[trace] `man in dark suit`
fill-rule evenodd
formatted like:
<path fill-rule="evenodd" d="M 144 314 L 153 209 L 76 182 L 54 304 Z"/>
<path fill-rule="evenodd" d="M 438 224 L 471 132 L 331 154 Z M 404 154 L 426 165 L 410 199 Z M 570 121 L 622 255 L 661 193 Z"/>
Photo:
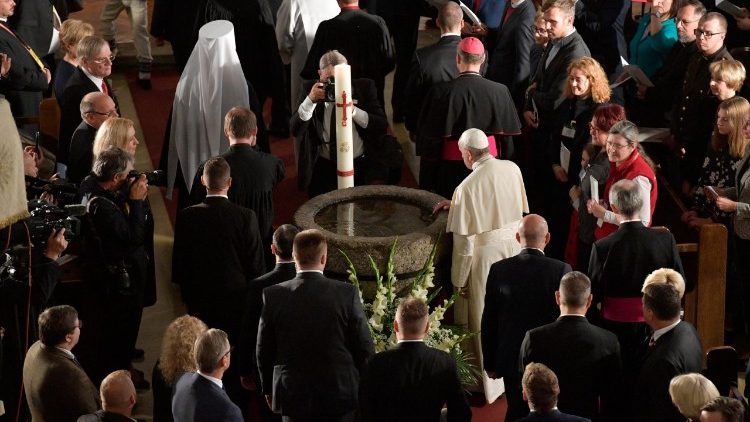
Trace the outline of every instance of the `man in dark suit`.
<path fill-rule="evenodd" d="M 405 90 L 403 109 L 406 127 L 414 141 L 415 140 L 418 120 L 422 105 L 425 97 L 430 88 L 438 83 L 445 82 L 455 79 L 458 75 L 458 69 L 456 65 L 456 51 L 461 38 L 461 30 L 463 26 L 463 12 L 457 3 L 449 1 L 439 10 L 436 23 L 441 33 L 440 39 L 437 43 L 417 50 L 414 54 L 407 84 Z"/>
<path fill-rule="evenodd" d="M 99 91 L 110 96 L 117 106 L 117 100 L 110 84 L 104 79 L 111 74 L 113 57 L 109 45 L 103 38 L 95 36 L 87 36 L 80 41 L 77 48 L 77 56 L 80 61 L 80 65 L 70 78 L 59 101 L 61 112 L 59 139 L 59 148 L 57 160 L 64 164 L 68 164 L 68 154 L 70 147 L 70 141 L 73 133 L 82 120 L 80 113 L 80 102 L 87 93 Z"/>
<path fill-rule="evenodd" d="M 521 2 L 515 1 L 508 1 L 505 6 L 497 41 L 494 49 L 490 56 L 490 62 L 487 74 L 487 78 L 507 86 L 517 107 L 522 107 L 524 98 L 524 93 L 528 85 L 532 69 L 530 67 L 530 51 L 535 42 L 532 28 L 534 24 L 536 13 L 536 9 L 533 1 L 523 0 Z"/>
<path fill-rule="evenodd" d="M 590 422 L 590 420 L 584 418 L 563 413 L 557 409 L 557 399 L 560 392 L 560 388 L 558 380 L 554 372 L 543 364 L 539 363 L 531 363 L 525 367 L 522 379 L 524 399 L 528 402 L 528 406 L 530 410 L 530 414 L 522 419 L 518 419 L 518 422 Z M 513 420 L 506 417 L 506 421 Z"/>
<path fill-rule="evenodd" d="M 81 101 L 80 109 L 82 121 L 73 134 L 70 144 L 70 150 L 67 173 L 66 175 L 69 182 L 80 183 L 91 170 L 93 162 L 93 143 L 98 129 L 109 117 L 118 117 L 118 112 L 114 101 L 107 95 L 99 91 L 95 91 L 85 95 Z"/>
<path fill-rule="evenodd" d="M 612 333 L 589 323 L 585 316 L 586 312 L 592 301 L 590 280 L 582 273 L 575 271 L 562 276 L 559 291 L 555 292 L 555 299 L 560 308 L 560 317 L 553 323 L 536 328 L 527 332 L 521 347 L 519 373 L 531 362 L 543 363 L 557 374 L 561 390 L 557 405 L 561 411 L 585 417 L 595 421 L 615 421 L 620 415 L 618 407 L 618 388 L 621 384 L 621 365 L 619 344 L 616 336 Z"/>
<path fill-rule="evenodd" d="M 573 25 L 575 17 L 575 0 L 546 0 L 542 8 L 549 37 L 549 41 L 540 59 L 532 80 L 526 92 L 526 98 L 524 106 L 523 119 L 526 125 L 535 129 L 532 140 L 532 151 L 544 151 L 547 146 L 555 120 L 554 111 L 564 99 L 564 92 L 568 79 L 567 68 L 574 60 L 586 56 L 590 56 L 590 52 L 584 41 Z M 537 159 L 533 161 L 531 184 L 532 188 L 541 189 L 548 171 L 544 160 Z"/>
<path fill-rule="evenodd" d="M 263 306 L 262 293 L 264 288 L 293 279 L 296 275 L 296 269 L 292 254 L 293 241 L 299 230 L 295 225 L 285 224 L 277 228 L 273 235 L 273 242 L 270 249 L 276 258 L 276 265 L 274 269 L 250 282 L 246 301 L 242 325 L 239 338 L 238 350 L 239 362 L 239 371 L 242 378 L 242 385 L 247 389 L 257 389 L 256 381 L 253 377 L 257 376 L 256 369 L 256 358 L 255 354 L 258 326 Z"/>
<path fill-rule="evenodd" d="M 546 0 L 542 8 L 549 37 L 549 42 L 541 58 L 533 80 L 528 88 L 524 112 L 524 119 L 527 125 L 534 127 L 551 124 L 552 114 L 555 109 L 564 99 L 564 88 L 568 80 L 567 69 L 568 65 L 576 59 L 585 56 L 590 56 L 590 52 L 584 41 L 573 25 L 575 17 L 575 0 Z M 533 104 L 535 104 L 539 116 L 535 116 Z"/>
<path fill-rule="evenodd" d="M 40 340 L 34 343 L 28 351 L 24 362 L 23 375 L 24 388 L 32 419 L 36 421 L 65 422 L 73 421 L 82 415 L 95 412 L 99 406 L 98 392 L 80 365 L 71 351 L 79 341 L 82 324 L 75 309 L 67 305 L 49 307 L 38 318 Z"/>
<path fill-rule="evenodd" d="M 231 339 L 236 339 L 239 331 L 244 302 L 249 282 L 264 273 L 262 242 L 255 213 L 251 210 L 231 203 L 227 197 L 227 192 L 232 182 L 229 165 L 222 157 L 207 160 L 201 181 L 206 187 L 208 193 L 203 203 L 184 209 L 178 214 L 175 227 L 174 248 L 172 263 L 173 281 L 181 286 L 182 296 L 190 314 L 203 320 L 208 326 L 220 328 L 228 333 Z"/>
<path fill-rule="evenodd" d="M 273 231 L 272 224 L 274 215 L 273 204 L 273 196 L 275 187 L 284 179 L 285 171 L 283 162 L 277 157 L 269 153 L 258 151 L 256 147 L 258 128 L 256 115 L 249 109 L 242 107 L 234 107 L 227 112 L 224 121 L 224 133 L 229 141 L 230 148 L 220 156 L 226 160 L 230 167 L 232 175 L 232 182 L 227 195 L 231 202 L 254 211 L 257 217 L 263 245 L 270 245 Z M 203 164 L 196 171 L 190 194 L 190 203 L 195 204 L 202 202 L 206 195 L 206 189 L 200 182 L 203 172 Z M 266 267 L 273 266 L 274 259 L 269 249 L 263 247 Z"/>
<path fill-rule="evenodd" d="M 230 365 L 231 357 L 231 349 L 227 334 L 223 330 L 213 328 L 200 335 L 195 344 L 194 351 L 198 372 L 184 374 L 176 381 L 172 403 L 172 410 L 175 421 L 184 422 L 207 422 L 211 421 L 234 422 L 242 422 L 243 418 L 240 410 L 229 398 L 223 387 L 222 378 Z"/>
<path fill-rule="evenodd" d="M 566 263 L 545 256 L 543 251 L 550 238 L 546 221 L 540 216 L 531 213 L 522 220 L 516 236 L 523 249 L 518 255 L 494 263 L 490 269 L 487 280 L 485 302 L 481 326 L 482 353 L 486 370 L 491 378 L 504 378 L 508 408 L 508 420 L 514 420 L 526 414 L 527 409 L 522 400 L 518 367 L 519 351 L 526 331 L 554 321 L 560 314 L 554 299 L 561 278 L 571 271 L 571 266 Z"/>
<path fill-rule="evenodd" d="M 442 407 L 447 404 L 447 421 L 471 421 L 471 411 L 461 386 L 454 359 L 447 353 L 424 345 L 424 338 L 429 328 L 429 308 L 422 300 L 410 297 L 403 300 L 398 306 L 394 323 L 394 330 L 398 339 L 398 345 L 394 348 L 375 355 L 368 361 L 360 382 L 360 403 L 361 415 L 365 421 L 391 421 L 402 420 L 406 421 L 439 420 Z"/>
<path fill-rule="evenodd" d="M 333 75 L 334 65 L 347 63 L 347 59 L 335 49 L 320 56 L 319 69 L 319 80 L 303 82 L 303 92 L 308 92 L 292 117 L 290 125 L 292 133 L 299 148 L 298 177 L 298 186 L 300 190 L 307 190 L 310 197 L 336 189 L 337 184 L 336 167 L 336 149 L 330 146 L 336 145 L 335 134 L 335 102 L 326 101 L 325 82 Z M 352 96 L 356 104 L 352 116 L 355 127 L 353 134 L 353 149 L 355 176 L 355 185 L 365 184 L 368 170 L 366 156 L 375 152 L 375 147 L 386 131 L 387 121 L 384 110 L 378 102 L 373 81 L 368 79 L 351 79 Z"/>
<path fill-rule="evenodd" d="M 645 350 L 643 362 L 638 373 L 635 389 L 634 400 L 631 407 L 634 417 L 627 420 L 636 420 L 646 422 L 682 422 L 685 418 L 672 403 L 668 390 L 671 379 L 677 375 L 701 371 L 703 364 L 703 349 L 693 325 L 680 319 L 681 299 L 678 291 L 673 285 L 656 283 L 644 286 L 643 297 L 643 313 L 647 324 L 653 331 L 647 342 L 643 345 Z"/>
<path fill-rule="evenodd" d="M 92 414 L 85 415 L 78 418 L 77 422 L 133 422 L 131 417 L 133 409 L 137 401 L 137 393 L 128 371 L 122 370 L 118 370 L 105 377 L 100 386 L 100 392 L 102 403 L 102 409 Z"/>
<path fill-rule="evenodd" d="M 627 46 L 624 31 L 625 20 L 630 9 L 631 0 L 578 0 L 575 6 L 575 25 L 583 40 L 590 50 L 591 56 L 601 64 L 611 81 L 618 75 L 622 68 L 620 57 L 627 57 Z"/>
<path fill-rule="evenodd" d="M 59 42 L 59 33 L 52 30 L 60 31 L 61 18 L 53 9 L 53 3 L 49 0 L 24 0 L 17 2 L 16 10 L 14 14 L 8 21 L 9 24 L 24 41 L 38 54 L 40 58 L 49 54 L 49 59 L 54 60 L 52 53 L 51 48 L 55 42 Z"/>
<path fill-rule="evenodd" d="M 746 410 L 742 403 L 737 399 L 725 397 L 717 397 L 705 404 L 701 409 L 700 422 L 742 422 L 744 419 Z"/>
<path fill-rule="evenodd" d="M 357 409 L 359 375 L 366 361 L 375 351 L 357 288 L 350 284 L 326 278 L 323 274 L 327 258 L 327 245 L 323 234 L 315 229 L 299 232 L 294 240 L 293 255 L 299 272 L 294 279 L 263 290 L 264 305 L 260 321 L 256 351 L 263 392 L 271 409 L 284 417 L 286 421 L 352 421 Z"/>
<path fill-rule="evenodd" d="M 10 103 L 14 116 L 37 116 L 39 112 L 39 102 L 42 98 L 42 93 L 48 88 L 51 78 L 51 73 L 40 59 L 47 51 L 36 51 L 18 34 L 13 30 L 6 20 L 15 14 L 15 1 L 9 0 L 0 3 L 0 52 L 10 58 L 12 63 L 7 73 L 3 73 L 0 83 L 0 94 L 4 95 Z"/>
<path fill-rule="evenodd" d="M 360 9 L 358 0 L 337 0 L 341 10 L 340 14 L 331 19 L 321 22 L 317 29 L 314 40 L 310 48 L 305 66 L 300 74 L 303 79 L 313 79 L 318 68 L 318 62 L 323 54 L 331 50 L 337 50 L 347 57 L 351 66 L 352 78 L 367 78 L 375 82 L 377 99 L 381 107 L 385 106 L 384 97 L 385 76 L 395 68 L 395 54 L 391 37 L 385 22 L 381 17 L 370 14 Z"/>

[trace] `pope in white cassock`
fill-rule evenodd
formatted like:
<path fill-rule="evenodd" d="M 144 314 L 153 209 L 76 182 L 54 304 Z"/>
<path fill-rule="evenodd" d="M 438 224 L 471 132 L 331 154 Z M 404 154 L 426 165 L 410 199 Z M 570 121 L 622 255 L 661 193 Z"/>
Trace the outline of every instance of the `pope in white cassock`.
<path fill-rule="evenodd" d="M 479 332 L 484 303 L 486 281 L 491 265 L 500 260 L 520 253 L 520 245 L 514 237 L 523 214 L 529 212 L 524 183 L 519 167 L 511 161 L 495 159 L 489 152 L 487 136 L 479 129 L 467 129 L 461 136 L 458 144 L 464 163 L 472 171 L 455 190 L 450 204 L 446 231 L 453 233 L 453 248 L 451 278 L 456 289 L 463 288 L 467 291 L 455 304 L 455 320 L 457 324 L 466 326 L 472 332 Z M 483 387 L 488 403 L 492 403 L 505 391 L 502 379 L 492 379 L 487 376 L 482 365 Z M 482 362 L 480 335 L 472 339 L 469 351 Z"/>

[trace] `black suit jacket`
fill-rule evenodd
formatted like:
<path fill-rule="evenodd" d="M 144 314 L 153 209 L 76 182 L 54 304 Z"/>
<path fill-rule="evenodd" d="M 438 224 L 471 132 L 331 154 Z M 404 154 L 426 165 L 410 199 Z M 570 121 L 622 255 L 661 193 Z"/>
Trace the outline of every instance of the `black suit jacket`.
<path fill-rule="evenodd" d="M 558 398 L 558 406 L 561 411 L 589 418 L 595 421 L 614 421 L 619 416 L 618 401 L 618 387 L 622 384 L 620 350 L 617 337 L 612 333 L 589 323 L 585 317 L 571 315 L 561 317 L 553 323 L 536 328 L 527 333 L 521 346 L 519 373 L 523 373 L 525 366 L 532 362 L 542 363 L 549 367 L 557 376 L 560 384 L 560 394 Z"/>
<path fill-rule="evenodd" d="M 39 102 L 42 98 L 42 92 L 48 88 L 48 84 L 45 73 L 39 67 L 21 41 L 3 29 L 0 29 L 0 53 L 5 53 L 13 62 L 6 78 L 0 79 L 0 94 L 5 95 L 10 103 L 14 116 L 38 116 Z"/>
<path fill-rule="evenodd" d="M 84 121 L 81 121 L 72 136 L 69 149 L 67 177 L 68 181 L 75 183 L 79 183 L 91 172 L 93 163 L 93 145 L 97 129 L 89 125 Z"/>
<path fill-rule="evenodd" d="M 47 55 L 51 44 L 53 32 L 53 6 L 49 0 L 24 0 L 17 2 L 13 15 L 8 19 L 9 23 L 21 38 L 41 57 Z"/>
<path fill-rule="evenodd" d="M 526 248 L 517 255 L 497 262 L 492 265 L 488 274 L 484 310 L 482 316 L 481 331 L 482 349 L 485 369 L 496 373 L 498 377 L 509 376 L 515 378 L 518 365 L 518 355 L 525 333 L 529 330 L 553 322 L 559 315 L 559 308 L 555 301 L 555 293 L 563 275 L 571 271 L 570 265 L 555 259 L 547 257 L 538 250 Z"/>
<path fill-rule="evenodd" d="M 92 92 L 101 91 L 101 87 L 97 87 L 85 74 L 79 67 L 70 78 L 63 92 L 62 96 L 59 100 L 61 112 L 60 128 L 59 135 L 59 153 L 56 160 L 68 164 L 68 154 L 73 133 L 82 120 L 80 113 L 80 103 L 85 95 Z M 115 103 L 119 115 L 119 106 L 113 90 L 109 82 L 105 80 L 107 86 L 109 95 Z"/>
<path fill-rule="evenodd" d="M 77 422 L 132 422 L 133 419 L 124 415 L 118 413 L 108 412 L 103 410 L 99 410 L 92 414 L 84 415 L 78 418 Z"/>
<path fill-rule="evenodd" d="M 567 69 L 570 63 L 579 58 L 590 55 L 590 51 L 577 31 L 556 42 L 561 46 L 550 62 L 549 66 L 545 66 L 545 62 L 554 43 L 549 42 L 540 60 L 532 83 L 536 83 L 536 88 L 527 95 L 526 102 L 524 109 L 528 111 L 533 110 L 532 99 L 536 105 L 540 116 L 540 122 L 544 122 L 554 110 L 564 99 L 564 88 L 568 80 Z"/>
<path fill-rule="evenodd" d="M 548 413 L 531 412 L 528 416 L 521 419 L 517 420 L 517 422 L 590 422 L 590 420 L 588 419 L 560 412 L 559 410 L 554 410 Z"/>
<path fill-rule="evenodd" d="M 592 57 L 599 61 L 607 74 L 612 76 L 621 66 L 620 56 L 627 57 L 627 46 L 624 33 L 625 20 L 631 5 L 631 0 L 581 0 L 576 3 L 575 25 L 582 38 L 590 50 Z"/>
<path fill-rule="evenodd" d="M 357 288 L 347 283 L 329 279 L 316 272 L 301 272 L 292 280 L 263 289 L 264 305 L 260 321 L 256 351 L 263 393 L 273 397 L 273 410 L 287 416 L 308 415 L 340 415 L 357 409 L 359 375 L 366 361 L 374 352 L 373 343 Z"/>
<path fill-rule="evenodd" d="M 173 270 L 173 281 L 181 286 L 183 298 L 189 313 L 202 319 L 209 326 L 226 330 L 233 344 L 238 333 L 244 300 L 249 282 L 264 272 L 263 247 L 256 217 L 253 211 L 236 205 L 223 197 L 207 197 L 203 203 L 183 209 L 178 215 L 176 220 L 172 266 Z"/>
<path fill-rule="evenodd" d="M 360 405 L 363 421 L 439 421 L 442 406 L 447 404 L 447 421 L 471 421 L 471 411 L 459 380 L 454 359 L 447 353 L 427 346 L 421 342 L 401 342 L 394 348 L 371 357 L 363 372 L 360 385 Z"/>
<path fill-rule="evenodd" d="M 653 271 L 660 268 L 671 268 L 685 275 L 674 237 L 671 233 L 651 229 L 646 227 L 640 222 L 633 221 L 621 224 L 617 231 L 593 244 L 591 254 L 588 274 L 591 280 L 594 301 L 601 301 L 603 297 L 640 297 L 643 283 L 646 277 Z M 686 279 L 686 291 L 693 289 L 694 281 Z"/>
<path fill-rule="evenodd" d="M 517 7 L 500 28 L 497 42 L 491 57 L 487 78 L 506 85 L 510 91 L 516 105 L 522 105 L 524 92 L 528 85 L 531 72 L 530 63 L 530 56 L 531 48 L 535 43 L 532 29 L 536 13 L 534 3 L 525 1 Z M 511 6 L 511 2 L 507 2 L 505 8 L 506 12 Z"/>
<path fill-rule="evenodd" d="M 693 326 L 682 320 L 677 326 L 660 337 L 654 346 L 645 350 L 644 359 L 636 383 L 634 402 L 632 408 L 637 416 L 635 420 L 646 422 L 683 422 L 685 419 L 672 403 L 668 390 L 669 384 L 672 378 L 680 374 L 700 372 L 703 364 L 702 358 L 703 354 L 701 343 Z M 647 347 L 647 341 L 643 344 Z"/>
<path fill-rule="evenodd" d="M 174 387 L 174 395 L 172 403 L 172 410 L 175 421 L 186 422 L 242 422 L 243 418 L 240 409 L 230 399 L 225 391 L 211 381 L 196 373 L 186 373 L 179 378 Z"/>
<path fill-rule="evenodd" d="M 319 156 L 319 146 L 328 141 L 323 140 L 324 106 L 321 102 L 316 105 L 312 118 L 307 121 L 301 120 L 298 109 L 294 111 L 290 124 L 291 133 L 296 137 L 300 147 L 298 165 L 298 187 L 302 190 L 306 190 L 310 182 L 314 166 Z M 356 107 L 368 113 L 369 119 L 367 128 L 362 128 L 355 124 L 356 129 L 364 145 L 364 154 L 368 154 L 368 149 L 373 145 L 384 135 L 388 125 L 384 110 L 378 101 L 373 81 L 368 79 L 352 79 L 352 98 L 358 101 Z M 304 82 L 302 91 L 306 97 L 312 87 L 318 80 L 309 80 Z M 296 103 L 301 105 L 304 96 Z"/>
<path fill-rule="evenodd" d="M 430 88 L 438 83 L 445 82 L 455 79 L 459 73 L 456 64 L 456 57 L 457 47 L 462 37 L 453 35 L 441 37 L 438 42 L 415 51 L 404 97 L 405 124 L 409 131 L 416 131 L 420 112 L 425 97 Z"/>
<path fill-rule="evenodd" d="M 239 340 L 237 357 L 241 375 L 246 376 L 251 374 L 255 370 L 256 364 L 256 358 L 255 354 L 258 326 L 263 306 L 263 300 L 262 293 L 265 288 L 286 281 L 293 279 L 296 275 L 296 267 L 294 262 L 286 262 L 284 263 L 277 263 L 273 270 L 251 281 L 248 287 L 248 293 L 245 301 L 244 314 Z"/>

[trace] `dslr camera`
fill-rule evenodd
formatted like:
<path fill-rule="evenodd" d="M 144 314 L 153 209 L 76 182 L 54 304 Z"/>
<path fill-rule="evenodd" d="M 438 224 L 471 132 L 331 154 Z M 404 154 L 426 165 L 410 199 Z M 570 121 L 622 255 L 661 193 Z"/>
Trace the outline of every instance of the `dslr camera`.
<path fill-rule="evenodd" d="M 166 187 L 167 183 L 166 176 L 163 170 L 156 170 L 148 172 L 142 172 L 137 170 L 133 170 L 128 174 L 128 178 L 137 178 L 141 175 L 145 175 L 148 185 L 160 187 Z"/>
<path fill-rule="evenodd" d="M 333 76 L 330 76 L 323 84 L 323 88 L 325 92 L 325 96 L 324 101 L 327 102 L 336 102 L 335 93 L 335 80 Z"/>

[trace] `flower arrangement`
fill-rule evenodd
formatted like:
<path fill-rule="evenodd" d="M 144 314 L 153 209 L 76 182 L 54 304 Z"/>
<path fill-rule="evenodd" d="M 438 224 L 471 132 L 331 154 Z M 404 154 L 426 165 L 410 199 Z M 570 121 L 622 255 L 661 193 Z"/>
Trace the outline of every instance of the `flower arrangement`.
<path fill-rule="evenodd" d="M 348 265 L 349 281 L 357 287 L 359 292 L 375 347 L 376 353 L 388 350 L 398 343 L 393 327 L 396 311 L 401 298 L 397 297 L 395 290 L 396 279 L 393 261 L 397 238 L 390 249 L 385 272 L 385 281 L 377 264 L 372 257 L 367 255 L 375 275 L 376 287 L 375 296 L 371 303 L 365 302 L 355 267 L 345 252 L 340 250 Z M 476 384 L 480 371 L 471 361 L 471 354 L 462 350 L 461 343 L 474 335 L 460 327 L 441 324 L 446 311 L 453 305 L 460 292 L 456 292 L 451 297 L 432 309 L 429 316 L 429 328 L 425 341 L 426 345 L 449 353 L 456 362 L 461 382 L 465 387 Z M 409 294 L 414 297 L 422 300 L 427 304 L 431 303 L 440 292 L 440 287 L 430 293 L 430 289 L 434 287 L 434 262 L 439 238 L 424 265 L 412 283 Z"/>

